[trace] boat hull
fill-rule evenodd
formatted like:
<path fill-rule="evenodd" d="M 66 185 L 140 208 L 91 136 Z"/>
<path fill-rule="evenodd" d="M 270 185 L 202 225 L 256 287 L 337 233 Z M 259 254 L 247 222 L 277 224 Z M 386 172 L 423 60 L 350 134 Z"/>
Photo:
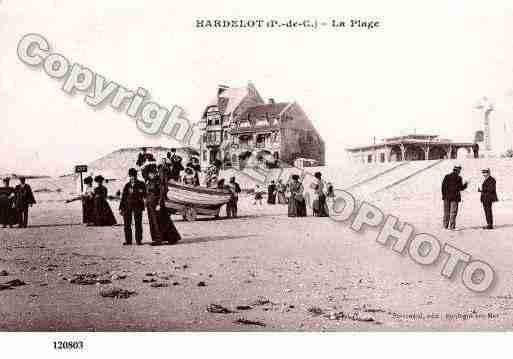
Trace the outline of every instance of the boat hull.
<path fill-rule="evenodd" d="M 187 209 L 193 209 L 196 214 L 217 216 L 221 207 L 227 203 L 228 203 L 231 198 L 231 192 L 226 190 L 214 189 L 204 187 L 185 185 L 185 184 L 173 181 L 169 181 L 168 186 L 167 199 L 165 202 L 167 208 L 183 213 Z"/>

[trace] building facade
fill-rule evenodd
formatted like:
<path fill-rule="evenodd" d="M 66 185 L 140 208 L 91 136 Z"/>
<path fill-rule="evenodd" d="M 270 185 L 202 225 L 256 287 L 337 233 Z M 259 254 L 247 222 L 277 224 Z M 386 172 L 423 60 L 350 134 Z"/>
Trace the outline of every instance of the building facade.
<path fill-rule="evenodd" d="M 475 144 L 471 142 L 454 142 L 448 139 L 443 139 L 436 135 L 414 135 L 399 136 L 385 139 L 381 142 L 370 145 L 350 148 L 346 149 L 353 161 L 360 163 L 386 162 L 401 161 L 445 159 L 454 159 L 462 156 L 467 157 L 472 157 Z"/>
<path fill-rule="evenodd" d="M 268 167 L 274 167 L 284 163 L 292 165 L 297 158 L 306 158 L 311 159 L 323 166 L 325 157 L 324 142 L 300 106 L 295 102 L 276 102 L 272 99 L 265 102 L 252 83 L 248 83 L 247 87 L 237 88 L 232 88 L 225 86 L 218 86 L 217 96 L 208 104 L 203 113 L 201 130 L 203 131 L 200 148 L 201 167 L 205 167 L 217 161 L 224 168 L 232 168 L 241 169 L 248 166 L 253 167 L 264 165 Z"/>

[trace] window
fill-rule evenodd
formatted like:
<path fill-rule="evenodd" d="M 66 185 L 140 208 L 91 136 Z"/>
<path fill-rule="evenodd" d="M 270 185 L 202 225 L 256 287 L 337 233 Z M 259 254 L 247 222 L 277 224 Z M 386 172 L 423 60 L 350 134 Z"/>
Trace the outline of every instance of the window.
<path fill-rule="evenodd" d="M 370 153 L 367 157 L 367 162 L 370 163 L 372 162 L 372 156 Z"/>
<path fill-rule="evenodd" d="M 384 153 L 380 153 L 380 162 L 385 162 L 385 154 Z"/>
<path fill-rule="evenodd" d="M 241 121 L 239 125 L 239 126 L 244 128 L 249 127 L 250 127 L 250 125 L 249 121 Z"/>
<path fill-rule="evenodd" d="M 207 161 L 207 152 L 205 149 L 203 152 L 203 161 Z"/>

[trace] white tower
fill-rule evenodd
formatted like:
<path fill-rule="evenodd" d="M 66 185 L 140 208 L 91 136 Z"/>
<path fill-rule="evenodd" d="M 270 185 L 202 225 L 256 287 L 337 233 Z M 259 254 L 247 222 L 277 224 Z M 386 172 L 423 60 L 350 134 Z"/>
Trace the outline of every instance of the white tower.
<path fill-rule="evenodd" d="M 491 151 L 490 118 L 490 114 L 495 109 L 493 104 L 487 97 L 483 97 L 474 108 L 480 110 L 483 116 L 484 146 L 484 151 L 489 152 Z"/>

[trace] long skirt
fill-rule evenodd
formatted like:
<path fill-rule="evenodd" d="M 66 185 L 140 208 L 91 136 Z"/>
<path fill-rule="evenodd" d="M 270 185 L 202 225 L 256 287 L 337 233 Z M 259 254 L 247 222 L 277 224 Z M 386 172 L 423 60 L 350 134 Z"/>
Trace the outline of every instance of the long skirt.
<path fill-rule="evenodd" d="M 0 205 L 0 224 L 3 226 L 7 226 L 7 225 L 11 226 L 15 224 L 16 224 L 17 220 L 16 219 L 16 211 L 13 207 L 12 200 L 8 199 L 3 200 L 2 198 Z"/>
<path fill-rule="evenodd" d="M 95 221 L 95 205 L 94 200 L 93 198 L 85 197 L 87 198 L 83 198 L 82 202 L 83 216 L 83 223 L 85 224 L 94 223 Z"/>
<path fill-rule="evenodd" d="M 94 225 L 97 226 L 113 226 L 117 223 L 113 213 L 109 204 L 106 199 L 100 198 L 96 198 L 94 201 L 94 218 L 95 216 Z"/>
<path fill-rule="evenodd" d="M 173 244 L 181 240 L 181 235 L 177 230 L 170 216 L 168 209 L 162 206 L 158 212 L 159 220 L 159 225 L 160 237 L 161 241 L 165 241 Z"/>
<path fill-rule="evenodd" d="M 148 203 L 146 207 L 150 231 L 150 234 L 152 242 L 161 242 L 160 218 L 159 211 L 156 210 L 156 204 L 154 203 L 150 200 L 148 200 Z"/>
<path fill-rule="evenodd" d="M 267 203 L 270 204 L 275 204 L 276 202 L 276 194 L 268 194 Z"/>

